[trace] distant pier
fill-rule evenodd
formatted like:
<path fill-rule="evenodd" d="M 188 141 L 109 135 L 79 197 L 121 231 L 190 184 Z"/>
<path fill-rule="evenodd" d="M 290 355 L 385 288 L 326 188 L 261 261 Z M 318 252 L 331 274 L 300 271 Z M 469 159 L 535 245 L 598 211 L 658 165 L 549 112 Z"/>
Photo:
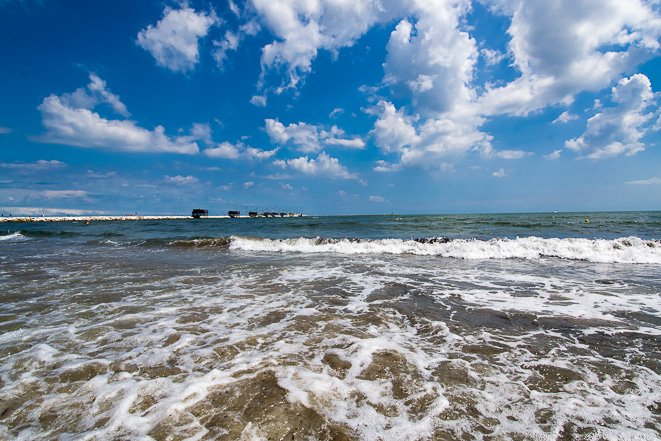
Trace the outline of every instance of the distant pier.
<path fill-rule="evenodd" d="M 11 216 L 13 217 L 6 216 L 0 217 L 0 223 L 5 223 L 50 222 L 63 222 L 67 221 L 72 222 L 121 221 L 156 220 L 189 219 L 196 219 L 191 215 L 126 215 L 122 216 L 108 215 L 97 215 L 95 216 Z M 229 215 L 206 215 L 200 219 L 230 219 Z M 250 218 L 250 216 L 243 215 L 233 216 L 239 218 Z M 302 217 L 305 215 L 297 214 L 290 217 Z"/>

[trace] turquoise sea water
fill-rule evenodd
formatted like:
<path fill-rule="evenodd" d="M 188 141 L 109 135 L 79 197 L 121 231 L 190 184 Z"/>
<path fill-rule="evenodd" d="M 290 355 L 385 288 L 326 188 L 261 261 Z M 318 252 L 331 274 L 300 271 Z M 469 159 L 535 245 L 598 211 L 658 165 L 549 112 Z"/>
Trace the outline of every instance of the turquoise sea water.
<path fill-rule="evenodd" d="M 310 216 L 299 218 L 220 219 L 139 221 L 3 223 L 0 233 L 0 439 L 145 439 L 248 439 L 465 440 L 659 439 L 661 430 L 661 212 L 464 215 Z"/>

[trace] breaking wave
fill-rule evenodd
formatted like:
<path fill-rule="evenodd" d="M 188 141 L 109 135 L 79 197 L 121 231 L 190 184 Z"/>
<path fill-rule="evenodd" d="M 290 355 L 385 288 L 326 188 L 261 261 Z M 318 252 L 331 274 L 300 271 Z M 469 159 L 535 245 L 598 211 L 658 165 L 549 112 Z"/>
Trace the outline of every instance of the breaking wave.
<path fill-rule="evenodd" d="M 23 241 L 28 239 L 29 238 L 19 232 L 7 232 L 4 234 L 0 234 L 0 242 L 16 242 Z"/>
<path fill-rule="evenodd" d="M 555 258 L 603 263 L 632 263 L 661 264 L 661 240 L 644 240 L 636 237 L 620 238 L 616 240 L 572 238 L 559 239 L 555 238 L 547 239 L 532 237 L 509 239 L 493 239 L 489 240 L 436 238 L 403 240 L 399 239 L 340 239 L 318 238 L 267 239 L 232 236 L 229 240 L 229 249 L 239 251 L 265 252 L 330 253 L 353 255 L 360 254 L 403 254 L 436 256 L 470 260 L 493 259 L 519 259 L 534 260 L 544 258 Z M 227 246 L 225 240 L 207 238 L 207 241 L 219 241 L 223 246 Z"/>

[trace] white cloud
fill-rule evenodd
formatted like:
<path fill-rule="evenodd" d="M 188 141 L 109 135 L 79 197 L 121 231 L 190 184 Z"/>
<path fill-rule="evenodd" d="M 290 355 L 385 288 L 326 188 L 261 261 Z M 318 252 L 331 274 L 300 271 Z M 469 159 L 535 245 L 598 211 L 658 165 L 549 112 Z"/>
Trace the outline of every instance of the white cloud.
<path fill-rule="evenodd" d="M 339 146 L 347 148 L 356 149 L 365 149 L 365 143 L 361 138 L 355 137 L 350 139 L 340 138 L 335 138 L 331 137 L 323 140 L 324 144 L 328 145 Z"/>
<path fill-rule="evenodd" d="M 385 101 L 380 101 L 374 108 L 368 109 L 368 113 L 379 116 L 371 133 L 374 136 L 376 145 L 386 152 L 401 152 L 403 150 L 419 143 L 420 139 L 413 125 L 416 119 L 405 115 L 403 109 L 397 110 L 393 104 Z"/>
<path fill-rule="evenodd" d="M 382 160 L 377 160 L 376 163 L 377 165 L 374 167 L 374 171 L 381 172 L 392 172 L 399 171 L 402 167 L 398 164 L 391 164 L 386 161 Z"/>
<path fill-rule="evenodd" d="M 577 115 L 570 114 L 568 111 L 564 111 L 554 120 L 552 122 L 553 124 L 562 123 L 566 123 L 570 121 L 578 119 Z"/>
<path fill-rule="evenodd" d="M 209 157 L 213 158 L 234 159 L 238 159 L 240 156 L 240 150 L 242 147 L 241 143 L 234 145 L 228 142 L 222 142 L 224 143 L 219 143 L 217 147 L 213 148 L 207 148 L 202 152 Z"/>
<path fill-rule="evenodd" d="M 622 1 L 616 0 L 559 0 L 551 2 L 532 0 L 488 0 L 494 9 L 512 18 L 508 33 L 511 38 L 508 47 L 513 57 L 512 64 L 522 76 L 505 85 L 491 88 L 480 98 L 481 112 L 489 115 L 504 114 L 524 115 L 549 105 L 570 103 L 577 92 L 601 90 L 636 65 L 648 58 L 659 49 L 658 37 L 661 33 L 660 17 L 649 3 L 639 0 Z"/>
<path fill-rule="evenodd" d="M 370 195 L 369 197 L 369 201 L 372 202 L 384 203 L 389 202 L 388 200 L 383 197 L 379 196 Z"/>
<path fill-rule="evenodd" d="M 501 168 L 497 171 L 492 173 L 492 177 L 493 176 L 497 178 L 502 178 L 507 175 L 506 174 L 503 168 Z"/>
<path fill-rule="evenodd" d="M 477 126 L 482 120 L 469 114 L 463 114 L 459 111 L 441 115 L 437 118 L 430 118 L 420 122 L 417 117 L 405 115 L 404 109 L 397 110 L 392 103 L 381 101 L 374 107 L 366 111 L 371 114 L 379 116 L 370 134 L 375 138 L 375 144 L 386 153 L 395 153 L 399 155 L 399 166 L 412 166 L 426 168 L 446 169 L 452 167 L 445 161 L 457 159 L 468 150 L 481 150 L 486 156 L 498 154 L 492 150 L 490 143 L 491 137 L 477 130 Z"/>
<path fill-rule="evenodd" d="M 183 185 L 195 183 L 199 182 L 199 180 L 195 177 L 191 175 L 187 176 L 183 176 L 179 175 L 171 177 L 172 176 L 165 175 L 163 179 L 167 182 L 172 183 L 179 185 Z"/>
<path fill-rule="evenodd" d="M 293 187 L 289 184 L 281 184 L 282 188 L 285 190 L 291 190 L 289 191 L 293 190 Z"/>
<path fill-rule="evenodd" d="M 247 189 L 253 186 L 254 184 L 254 182 L 252 181 L 247 181 L 246 183 L 245 181 L 243 185 L 244 189 Z"/>
<path fill-rule="evenodd" d="M 335 118 L 339 115 L 345 112 L 345 110 L 341 108 L 336 108 L 329 114 L 329 118 Z"/>
<path fill-rule="evenodd" d="M 311 159 L 307 156 L 285 160 L 277 160 L 272 163 L 275 165 L 284 168 L 290 168 L 305 174 L 329 177 L 335 179 L 358 179 L 357 175 L 349 172 L 346 168 L 340 164 L 338 159 L 331 157 L 324 152 L 321 152 L 316 159 Z"/>
<path fill-rule="evenodd" d="M 186 72 L 192 70 L 199 61 L 199 39 L 206 36 L 210 27 L 219 21 L 214 13 L 197 12 L 189 7 L 176 10 L 166 6 L 163 18 L 154 26 L 150 25 L 138 33 L 137 42 L 140 46 L 151 53 L 158 65 L 176 72 Z"/>
<path fill-rule="evenodd" d="M 655 177 L 651 179 L 631 181 L 625 182 L 625 184 L 630 185 L 648 185 L 661 184 L 661 178 L 657 177 Z"/>
<path fill-rule="evenodd" d="M 231 51 L 237 51 L 242 40 L 247 36 L 254 36 L 259 32 L 260 26 L 253 20 L 241 25 L 238 31 L 227 30 L 222 41 L 214 41 L 213 44 L 216 49 L 211 53 L 216 62 L 219 69 L 223 70 L 229 55 L 227 54 Z M 236 8 L 235 14 L 240 15 L 240 11 Z"/>
<path fill-rule="evenodd" d="M 162 126 L 157 126 L 152 132 L 137 126 L 135 122 L 127 120 L 111 120 L 103 118 L 97 113 L 85 108 L 76 108 L 67 106 L 58 96 L 52 95 L 44 99 L 43 103 L 38 108 L 42 114 L 42 123 L 47 130 L 46 134 L 32 139 L 41 142 L 61 144 L 90 148 L 98 148 L 116 151 L 133 152 L 159 152 L 193 154 L 199 151 L 197 144 L 187 142 L 183 139 L 167 137 Z"/>
<path fill-rule="evenodd" d="M 459 29 L 462 16 L 470 9 L 470 1 L 466 0 L 447 1 L 433 0 L 416 0 L 410 3 L 408 17 L 400 21 L 391 35 L 386 47 L 388 52 L 384 66 L 385 75 L 384 82 L 394 88 L 397 93 L 408 95 L 412 100 L 414 107 L 423 114 L 448 112 L 459 105 L 470 101 L 476 95 L 469 85 L 473 77 L 473 70 L 479 54 L 475 40 L 466 32 Z"/>
<path fill-rule="evenodd" d="M 500 151 L 496 151 L 492 154 L 497 157 L 503 159 L 521 159 L 525 157 L 533 154 L 532 152 L 528 152 L 517 150 L 502 150 Z"/>
<path fill-rule="evenodd" d="M 379 88 L 366 86 L 360 89 L 373 94 L 367 99 L 379 102 L 370 112 L 378 117 L 371 133 L 377 145 L 385 152 L 399 155 L 399 166 L 449 167 L 448 162 L 471 150 L 479 151 L 484 157 L 521 158 L 530 153 L 511 150 L 497 152 L 492 149 L 490 135 L 480 131 L 487 117 L 499 115 L 525 115 L 552 105 L 569 105 L 581 91 L 598 91 L 618 80 L 622 75 L 658 52 L 661 23 L 658 12 L 651 3 L 644 0 L 558 0 L 554 2 L 531 0 L 482 0 L 491 12 L 510 20 L 507 55 L 489 46 L 489 41 L 477 42 L 465 20 L 472 7 L 471 0 L 409 0 L 404 2 L 368 0 L 362 2 L 302 0 L 252 0 L 258 17 L 274 36 L 274 41 L 262 49 L 262 77 L 258 86 L 263 92 L 268 72 L 285 71 L 288 78 L 276 92 L 295 87 L 311 70 L 311 65 L 319 50 L 328 50 L 334 53 L 353 44 L 373 26 L 387 22 L 397 23 L 389 38 L 382 82 Z M 327 144 L 314 136 L 314 126 L 298 126 L 298 139 L 294 138 L 292 125 L 286 127 L 278 122 L 280 132 L 271 136 L 288 138 L 278 143 L 291 142 L 303 153 L 317 153 Z M 480 56 L 488 67 L 509 60 L 515 79 L 509 82 L 478 84 L 476 70 Z M 409 104 L 398 109 L 386 98 L 375 96 L 387 90 L 399 101 L 408 99 Z M 574 115 L 564 111 L 554 122 L 561 123 L 577 119 Z M 342 140 L 334 143 L 349 146 L 349 142 Z M 260 99 L 266 100 L 267 90 Z"/>
<path fill-rule="evenodd" d="M 103 179 L 115 177 L 117 176 L 117 173 L 113 171 L 112 172 L 102 173 L 95 172 L 92 170 L 88 170 L 86 176 L 86 177 Z"/>
<path fill-rule="evenodd" d="M 72 93 L 66 93 L 60 96 L 61 102 L 67 106 L 73 108 L 77 108 L 92 109 L 100 104 L 106 104 L 110 105 L 114 112 L 122 116 L 129 117 L 130 115 L 126 107 L 121 101 L 118 96 L 109 91 L 106 86 L 106 82 L 93 73 L 89 74 L 90 83 L 84 88 L 79 88 Z"/>
<path fill-rule="evenodd" d="M 562 151 L 562 149 L 556 149 L 558 150 L 554 150 L 552 153 L 542 156 L 546 159 L 550 160 L 554 160 L 559 159 Z"/>
<path fill-rule="evenodd" d="M 193 140 L 199 140 L 203 142 L 208 145 L 212 144 L 211 129 L 208 123 L 203 124 L 199 123 L 194 123 L 191 132 L 191 136 Z"/>
<path fill-rule="evenodd" d="M 640 140 L 645 134 L 648 127 L 644 127 L 653 115 L 644 113 L 645 109 L 653 103 L 654 97 L 649 79 L 645 75 L 637 74 L 631 77 L 620 80 L 616 86 L 612 88 L 612 99 L 618 105 L 614 107 L 604 108 L 602 112 L 595 115 L 588 120 L 586 131 L 580 137 L 566 141 L 565 146 L 579 153 L 584 157 L 595 159 L 599 159 L 618 156 L 622 154 L 633 155 L 643 150 L 645 146 Z"/>
<path fill-rule="evenodd" d="M 37 171 L 48 170 L 66 167 L 68 164 L 55 160 L 39 160 L 32 163 L 1 163 L 0 167 L 5 168 L 24 170 L 31 171 Z"/>
<path fill-rule="evenodd" d="M 97 76 L 91 72 L 90 77 L 90 84 L 86 87 L 94 94 L 98 94 L 101 98 L 98 102 L 104 102 L 111 105 L 115 112 L 125 117 L 129 117 L 130 115 L 125 105 L 120 100 L 118 96 L 111 93 L 106 87 L 106 82 L 102 80 Z"/>
<path fill-rule="evenodd" d="M 87 191 L 79 190 L 45 190 L 34 193 L 45 198 L 51 199 L 68 198 L 66 199 L 77 198 L 87 198 L 89 193 Z"/>
<path fill-rule="evenodd" d="M 310 72 L 312 60 L 317 56 L 318 50 L 323 49 L 335 52 L 341 48 L 350 46 L 375 23 L 387 21 L 402 8 L 397 0 L 334 1 L 266 0 L 252 0 L 253 5 L 261 20 L 275 37 L 273 42 L 262 48 L 262 78 L 271 69 L 285 69 L 288 77 L 288 84 L 280 89 L 295 87 L 304 76 Z"/>
<path fill-rule="evenodd" d="M 268 159 L 277 153 L 278 148 L 270 150 L 263 150 L 251 147 L 247 147 L 245 150 L 244 155 L 247 159 L 252 160 L 252 159 L 263 160 Z"/>
<path fill-rule="evenodd" d="M 324 127 L 311 125 L 304 122 L 293 123 L 286 126 L 276 119 L 265 119 L 266 130 L 272 142 L 283 145 L 291 141 L 298 151 L 305 153 L 315 153 L 321 151 L 325 145 L 336 146 L 341 146 L 346 148 L 363 149 L 365 145 L 364 141 L 357 137 L 347 138 L 345 132 L 336 126 L 332 126 L 329 131 L 322 128 Z"/>
<path fill-rule="evenodd" d="M 267 151 L 247 146 L 240 142 L 236 144 L 232 144 L 228 142 L 218 143 L 216 148 L 208 148 L 202 151 L 204 154 L 211 158 L 234 159 L 263 160 L 271 157 L 277 153 L 278 148 Z"/>
<path fill-rule="evenodd" d="M 97 105 L 104 103 L 110 104 L 117 113 L 127 116 L 128 112 L 117 96 L 107 90 L 104 82 L 94 74 L 90 74 L 90 83 L 86 88 L 90 91 L 80 88 L 73 93 L 60 96 L 53 95 L 47 96 L 38 108 L 42 114 L 42 124 L 48 130 L 45 134 L 31 139 L 40 142 L 52 143 L 91 148 L 100 148 L 114 151 L 135 152 L 160 152 L 192 154 L 199 152 L 198 146 L 187 137 L 171 138 L 166 135 L 163 126 L 157 126 L 152 132 L 136 125 L 135 121 L 107 119 L 92 111 Z"/>
<path fill-rule="evenodd" d="M 4 134 L 8 134 L 12 132 L 13 130 L 10 128 L 4 127 L 0 127 L 0 135 Z"/>
<path fill-rule="evenodd" d="M 499 51 L 486 48 L 483 48 L 480 52 L 485 61 L 488 66 L 492 66 L 497 64 L 501 62 L 502 60 L 506 58 L 506 54 L 504 54 Z"/>
<path fill-rule="evenodd" d="M 256 95 L 251 98 L 250 102 L 257 107 L 265 107 L 267 103 L 267 99 L 265 95 Z"/>

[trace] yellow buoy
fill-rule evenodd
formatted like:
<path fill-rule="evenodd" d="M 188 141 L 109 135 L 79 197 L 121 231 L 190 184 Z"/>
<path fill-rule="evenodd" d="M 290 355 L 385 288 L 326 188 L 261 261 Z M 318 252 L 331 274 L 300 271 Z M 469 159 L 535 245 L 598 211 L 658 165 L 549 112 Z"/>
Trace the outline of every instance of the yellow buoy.
<path fill-rule="evenodd" d="M 589 219 L 585 219 L 586 224 L 588 221 L 589 223 Z"/>

